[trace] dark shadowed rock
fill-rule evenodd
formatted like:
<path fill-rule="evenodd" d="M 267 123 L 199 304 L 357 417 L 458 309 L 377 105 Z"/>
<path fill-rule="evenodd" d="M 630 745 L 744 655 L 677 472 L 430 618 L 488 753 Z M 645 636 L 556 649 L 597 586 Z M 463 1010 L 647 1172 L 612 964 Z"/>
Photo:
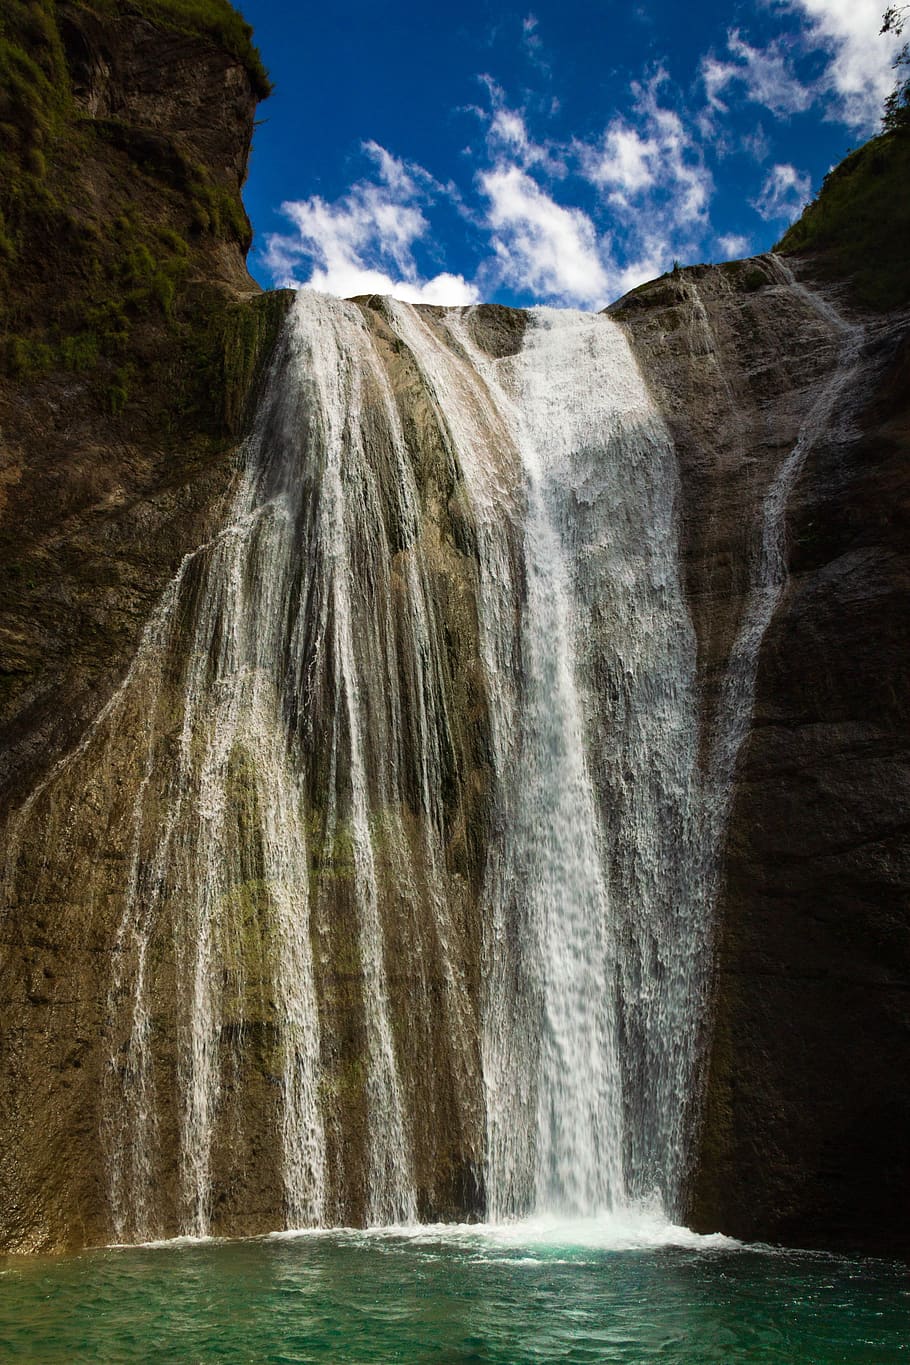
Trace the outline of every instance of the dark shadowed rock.
<path fill-rule="evenodd" d="M 910 328 L 906 314 L 868 315 L 858 373 L 810 444 L 787 514 L 789 580 L 760 650 L 754 721 L 740 756 L 717 915 L 716 985 L 701 1134 L 691 1208 L 696 1227 L 789 1244 L 906 1251 L 910 1164 L 906 1140 L 910 1095 L 902 1079 L 910 1066 L 910 787 L 908 783 L 910 700 L 906 669 L 910 636 Z M 609 310 L 625 325 L 676 442 L 682 476 L 681 516 L 687 584 L 698 633 L 706 731 L 710 734 L 724 663 L 741 614 L 764 491 L 796 439 L 837 358 L 837 338 L 825 316 L 839 296 L 810 294 L 772 257 L 682 271 L 635 291 Z M 795 268 L 809 278 L 819 272 L 811 259 Z"/>

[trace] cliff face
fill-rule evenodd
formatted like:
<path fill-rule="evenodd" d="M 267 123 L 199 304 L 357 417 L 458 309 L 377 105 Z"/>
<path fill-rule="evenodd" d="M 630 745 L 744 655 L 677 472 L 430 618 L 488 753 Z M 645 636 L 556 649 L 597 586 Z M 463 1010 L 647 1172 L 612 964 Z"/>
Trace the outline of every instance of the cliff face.
<path fill-rule="evenodd" d="M 141 6 L 11 5 L 8 31 L 29 49 L 7 46 L 7 150 L 0 166 L 0 224 L 3 228 L 0 375 L 3 657 L 0 691 L 4 760 L 0 789 L 6 801 L 69 744 L 104 699 L 134 648 L 151 603 L 225 497 L 241 417 L 263 342 L 273 337 L 283 299 L 262 299 L 243 262 L 251 235 L 240 198 L 257 99 L 248 65 L 206 34 L 173 31 L 160 16 L 144 18 Z"/>
<path fill-rule="evenodd" d="M 910 1065 L 907 752 L 910 705 L 905 668 L 910 622 L 908 465 L 910 336 L 906 313 L 852 312 L 848 289 L 806 293 L 833 274 L 825 258 L 794 260 L 795 276 L 775 257 L 667 276 L 615 305 L 674 434 L 682 475 L 683 551 L 699 650 L 707 735 L 715 722 L 724 664 L 743 618 L 750 568 L 756 567 L 762 503 L 797 440 L 804 442 L 804 460 L 789 498 L 786 519 L 786 580 L 759 652 L 753 720 L 738 763 L 716 918 L 716 979 L 692 1213 L 696 1227 L 789 1244 L 906 1249 L 908 1095 L 899 1079 Z M 842 377 L 846 332 L 828 303 L 864 331 Z"/>
<path fill-rule="evenodd" d="M 228 836 L 211 869 L 218 921 L 231 931 L 210 953 L 213 983 L 191 979 L 193 878 L 183 876 L 207 833 L 172 851 L 161 843 L 175 753 L 194 784 L 221 721 L 217 669 L 232 608 L 213 595 L 213 562 L 230 551 L 216 537 L 237 484 L 237 445 L 289 300 L 259 295 L 243 264 L 250 235 L 240 198 L 256 101 L 268 89 L 247 35 L 216 0 L 211 25 L 191 31 L 169 2 L 28 5 L 10 2 L 35 69 L 8 55 L 0 111 L 13 133 L 0 172 L 0 268 L 4 270 L 0 363 L 0 821 L 8 818 L 0 956 L 0 1020 L 6 1085 L 0 1095 L 0 1223 L 4 1245 L 20 1250 L 83 1245 L 111 1238 L 111 1164 L 151 1189 L 148 1223 L 166 1234 L 182 1226 L 180 1075 L 192 990 L 220 993 L 212 1151 L 214 1232 L 264 1232 L 289 1216 L 279 1157 L 285 1004 L 274 982 L 275 892 L 308 905 L 321 1042 L 319 1102 L 333 1190 L 328 1220 L 365 1221 L 372 1182 L 394 1183 L 395 1133 L 376 1133 L 375 1055 L 395 1042 L 420 1216 L 461 1217 L 482 1207 L 483 1111 L 478 1020 L 483 1001 L 481 897 L 491 824 L 491 698 L 480 661 L 477 527 L 453 460 L 451 431 L 380 300 L 359 301 L 359 315 L 383 374 L 365 383 L 363 467 L 348 465 L 339 498 L 372 489 L 350 559 L 357 575 L 352 649 L 376 679 L 361 762 L 369 775 L 395 751 L 394 799 L 372 779 L 368 869 L 340 792 L 355 765 L 354 719 L 341 716 L 338 647 L 280 695 L 309 755 L 306 835 L 316 850 L 306 889 L 266 874 L 261 748 L 233 748 L 221 774 Z M 786 263 L 773 257 L 673 272 L 614 305 L 676 446 L 682 576 L 697 639 L 703 765 L 734 701 L 752 718 L 739 753 L 715 915 L 715 964 L 690 1215 L 698 1227 L 805 1245 L 905 1247 L 907 1097 L 899 1081 L 910 1063 L 907 804 L 909 322 L 876 278 L 856 292 L 856 266 L 822 254 Z M 314 547 L 288 600 L 310 622 L 323 619 L 332 548 L 313 539 L 323 499 L 304 486 L 295 533 Z M 472 343 L 491 357 L 519 352 L 527 317 L 495 307 L 470 314 Z M 439 814 L 428 821 L 421 756 L 425 707 L 438 708 Z M 386 934 L 386 981 L 371 968 L 361 922 L 366 879 Z M 406 498 L 388 462 L 398 421 L 415 486 Z M 137 1132 L 154 1085 L 156 1164 L 146 1170 Z M 780 579 L 761 533 L 774 512 L 786 533 Z M 389 1040 L 369 1035 L 376 981 L 388 995 Z M 192 713 L 186 680 L 205 673 L 214 714 Z M 426 618 L 433 623 L 406 657 L 399 643 Z M 445 330 L 423 309 L 429 356 Z M 184 561 L 167 618 L 155 609 Z M 597 676 L 609 618 L 588 650 Z M 144 979 L 141 1020 L 129 980 Z M 582 516 L 601 515 L 585 485 Z M 604 736 L 616 698 L 602 697 Z"/>
<path fill-rule="evenodd" d="M 216 525 L 231 487 L 243 414 L 286 305 L 283 295 L 262 296 L 243 265 L 251 234 L 240 200 L 258 94 L 266 90 L 251 49 L 177 27 L 166 5 L 11 4 L 5 8 L 0 184 L 0 805 L 8 814 L 75 743 L 121 681 L 158 596 L 185 555 Z M 98 1197 L 85 1194 L 98 1181 L 95 1114 L 99 1032 L 111 946 L 85 933 L 72 907 L 59 897 L 19 916 L 7 906 L 2 925 L 3 1191 L 5 1242 L 22 1248 L 96 1241 Z M 100 854 L 90 847 L 82 852 L 86 874 Z M 80 1015 L 80 1001 L 91 998 L 92 1024 Z"/>

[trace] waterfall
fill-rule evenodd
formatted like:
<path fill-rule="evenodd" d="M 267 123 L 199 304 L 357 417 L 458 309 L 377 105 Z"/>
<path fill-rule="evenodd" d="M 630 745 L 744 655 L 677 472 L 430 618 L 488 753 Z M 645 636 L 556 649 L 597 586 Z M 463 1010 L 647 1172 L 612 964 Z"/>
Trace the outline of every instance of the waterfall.
<path fill-rule="evenodd" d="M 829 302 L 797 281 L 784 259 L 772 255 L 765 258 L 790 291 L 798 295 L 828 333 L 822 344 L 830 345 L 833 336 L 834 361 L 828 378 L 820 385 L 800 425 L 796 441 L 771 478 L 761 504 L 750 559 L 746 602 L 724 673 L 708 761 L 709 829 L 706 839 L 712 867 L 716 867 L 732 798 L 736 761 L 748 731 L 753 712 L 760 648 L 786 585 L 786 516 L 790 497 L 810 452 L 830 423 L 839 400 L 857 378 L 857 368 L 866 330 L 859 324 L 847 322 Z M 697 283 L 691 285 L 697 299 Z"/>
<path fill-rule="evenodd" d="M 510 354 L 486 350 L 483 310 L 423 309 L 391 301 L 342 302 L 302 290 L 293 306 L 219 532 L 185 559 L 159 603 L 128 674 L 85 736 L 24 804 L 7 837 L 5 890 L 21 906 L 72 902 L 112 954 L 103 1015 L 107 1058 L 97 1098 L 114 1237 L 123 1240 L 233 1228 L 258 1199 L 266 1225 L 391 1224 L 485 1209 L 493 1221 L 531 1214 L 594 1215 L 655 1199 L 667 1216 L 681 1216 L 719 858 L 738 754 L 751 717 L 760 645 L 784 587 L 786 502 L 806 457 L 852 374 L 861 336 L 806 295 L 840 345 L 840 359 L 764 496 L 746 605 L 724 674 L 712 736 L 700 738 L 695 636 L 681 585 L 676 454 L 620 326 L 607 317 L 535 308 Z"/>
<path fill-rule="evenodd" d="M 678 1200 L 685 1146 L 684 1121 L 694 1061 L 692 1015 L 700 997 L 706 912 L 699 875 L 695 643 L 679 580 L 675 509 L 678 477 L 672 448 L 620 328 L 603 317 L 535 309 L 519 355 L 493 361 L 476 346 L 466 316 L 450 312 L 441 331 L 413 310 L 394 306 L 395 327 L 416 356 L 460 464 L 479 526 L 480 602 L 485 663 L 497 714 L 493 728 L 499 814 L 487 866 L 484 1058 L 488 1132 L 487 1196 L 493 1218 L 535 1210 L 588 1215 L 656 1191 L 671 1210 Z M 496 504 L 503 467 L 521 482 Z M 518 532 L 519 560 L 509 554 L 508 523 Z M 503 610 L 503 600 L 521 604 L 517 615 Z"/>

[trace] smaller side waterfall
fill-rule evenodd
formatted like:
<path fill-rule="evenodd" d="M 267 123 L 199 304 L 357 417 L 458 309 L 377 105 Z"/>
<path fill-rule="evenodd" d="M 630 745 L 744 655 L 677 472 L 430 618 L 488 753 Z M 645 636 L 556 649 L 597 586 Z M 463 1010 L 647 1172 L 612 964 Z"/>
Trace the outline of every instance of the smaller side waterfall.
<path fill-rule="evenodd" d="M 810 452 L 832 421 L 839 401 L 855 379 L 865 331 L 861 325 L 846 322 L 825 299 L 799 283 L 781 257 L 769 257 L 774 269 L 825 325 L 834 340 L 835 361 L 828 379 L 821 385 L 802 422 L 795 443 L 769 483 L 760 511 L 751 559 L 747 602 L 725 671 L 709 759 L 707 784 L 711 797 L 709 846 L 712 851 L 711 863 L 715 866 L 729 813 L 736 762 L 752 719 L 760 648 L 787 583 L 786 519 L 790 498 Z"/>
<path fill-rule="evenodd" d="M 182 1229 L 199 1236 L 211 1230 L 213 1146 L 224 1084 L 241 1084 L 250 1027 L 261 1021 L 281 1085 L 279 1121 L 287 1219 L 293 1222 L 320 1222 L 325 1200 L 324 1142 L 317 1093 L 319 1038 L 309 934 L 307 823 L 304 795 L 289 745 L 275 660 L 282 658 L 283 609 L 295 573 L 296 537 L 290 509 L 280 498 L 263 503 L 250 472 L 243 475 L 226 530 L 184 570 L 174 602 L 166 605 L 151 665 L 159 670 L 154 689 L 164 700 L 151 715 L 143 775 L 133 812 L 133 852 L 119 938 L 119 967 L 110 1001 L 113 1020 L 123 1020 L 123 1042 L 113 1054 L 107 1103 L 113 1205 L 117 1235 L 142 1235 L 155 1225 L 153 1187 L 158 1158 L 150 1034 L 153 1005 L 148 956 L 162 954 L 161 927 L 172 925 L 177 1000 L 176 1081 L 180 1143 L 179 1185 Z M 176 716 L 166 708 L 174 705 L 174 669 L 178 670 Z"/>

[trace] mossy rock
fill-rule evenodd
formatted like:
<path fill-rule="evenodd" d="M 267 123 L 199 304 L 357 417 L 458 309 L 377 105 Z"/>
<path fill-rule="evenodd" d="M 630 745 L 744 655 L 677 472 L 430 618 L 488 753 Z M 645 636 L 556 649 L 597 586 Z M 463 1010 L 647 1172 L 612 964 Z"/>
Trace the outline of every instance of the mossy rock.
<path fill-rule="evenodd" d="M 910 300 L 910 193 L 910 129 L 904 128 L 877 137 L 851 153 L 826 176 L 819 195 L 773 249 L 783 255 L 814 255 L 814 271 L 822 280 L 845 280 L 855 302 L 881 312 L 905 306 Z"/>
<path fill-rule="evenodd" d="M 290 296 L 269 296 L 266 302 L 233 299 L 228 288 L 197 283 L 211 275 L 211 260 L 224 242 L 239 250 L 238 267 L 251 241 L 251 228 L 237 187 L 221 182 L 167 131 L 135 126 L 115 117 L 89 118 L 74 99 L 61 27 L 63 13 L 49 0 L 4 0 L 0 31 L 0 375 L 20 382 L 57 374 L 81 375 L 86 403 L 130 429 L 140 410 L 146 424 L 187 443 L 197 434 L 214 443 L 240 435 L 264 357 L 272 348 Z M 259 98 L 268 93 L 268 82 L 243 18 L 224 0 L 97 0 L 67 7 L 68 23 L 78 14 L 145 17 L 160 28 L 209 37 L 243 62 Z"/>
<path fill-rule="evenodd" d="M 253 31 L 240 12 L 226 0 L 127 0 L 93 0 L 93 7 L 100 12 L 114 14 L 127 12 L 143 16 L 160 27 L 189 34 L 208 36 L 239 60 L 247 71 L 254 91 L 259 99 L 267 98 L 273 89 L 259 51 L 252 42 Z"/>

